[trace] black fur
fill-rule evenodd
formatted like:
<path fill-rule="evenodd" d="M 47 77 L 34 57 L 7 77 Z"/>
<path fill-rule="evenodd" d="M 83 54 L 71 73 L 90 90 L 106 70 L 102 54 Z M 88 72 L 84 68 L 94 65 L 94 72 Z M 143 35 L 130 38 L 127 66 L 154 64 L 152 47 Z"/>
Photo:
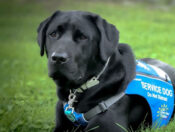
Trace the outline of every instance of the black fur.
<path fill-rule="evenodd" d="M 54 80 L 57 85 L 57 91 L 59 99 L 56 109 L 56 123 L 55 132 L 62 132 L 68 130 L 72 130 L 74 126 L 65 116 L 63 110 L 63 102 L 68 100 L 69 90 L 77 88 L 91 78 L 97 75 L 102 69 L 108 57 L 111 57 L 109 64 L 107 68 L 100 78 L 100 84 L 93 87 L 87 90 L 83 93 L 77 95 L 78 102 L 74 105 L 76 112 L 85 113 L 102 101 L 107 99 L 112 96 L 125 90 L 128 84 L 135 76 L 135 58 L 130 47 L 126 44 L 119 44 L 119 31 L 111 24 L 110 24 L 98 15 L 86 12 L 76 11 L 67 12 L 57 11 L 50 17 L 41 23 L 38 29 L 38 40 L 41 50 L 41 56 L 44 56 L 44 48 L 48 58 L 49 76 Z M 114 104 L 105 112 L 98 115 L 91 119 L 86 127 L 79 127 L 78 131 L 86 131 L 96 127 L 92 132 L 119 132 L 125 131 L 123 128 L 128 130 L 132 128 L 134 130 L 138 129 L 143 120 L 146 125 L 151 125 L 151 115 L 149 107 L 146 101 L 141 96 L 130 96 L 126 95 Z M 167 72 L 170 76 L 175 85 L 175 70 L 166 64 L 150 59 L 145 59 L 144 61 L 158 66 Z"/>

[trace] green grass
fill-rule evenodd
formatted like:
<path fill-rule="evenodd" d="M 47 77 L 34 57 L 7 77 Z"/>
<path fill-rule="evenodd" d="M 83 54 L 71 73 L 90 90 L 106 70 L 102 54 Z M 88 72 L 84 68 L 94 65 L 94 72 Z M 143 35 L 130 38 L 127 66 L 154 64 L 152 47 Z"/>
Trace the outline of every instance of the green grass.
<path fill-rule="evenodd" d="M 19 0 L 13 1 L 7 0 L 6 2 L 0 1 L 0 132 L 27 132 L 32 131 L 37 132 L 52 131 L 54 127 L 55 113 L 55 105 L 57 100 L 55 84 L 47 77 L 47 61 L 46 57 L 41 58 L 39 55 L 39 46 L 37 45 L 36 38 L 37 35 L 36 30 L 39 23 L 51 14 L 55 9 L 68 10 L 83 10 L 93 12 L 99 14 L 117 27 L 120 32 L 120 42 L 129 43 L 133 49 L 137 58 L 150 57 L 159 59 L 170 64 L 175 67 L 175 58 L 174 54 L 175 48 L 175 30 L 175 8 L 171 7 L 163 8 L 140 4 L 132 5 L 134 4 L 128 5 L 119 4 L 108 2 L 109 3 L 99 2 L 85 2 L 72 1 L 70 5 L 70 1 L 58 2 L 54 1 L 50 2 L 36 2 L 32 1 L 30 2 Z M 154 131 L 165 132 L 163 131 L 172 132 L 175 128 L 173 121 L 169 125 L 163 128 L 154 130 L 146 130 L 146 132 Z"/>

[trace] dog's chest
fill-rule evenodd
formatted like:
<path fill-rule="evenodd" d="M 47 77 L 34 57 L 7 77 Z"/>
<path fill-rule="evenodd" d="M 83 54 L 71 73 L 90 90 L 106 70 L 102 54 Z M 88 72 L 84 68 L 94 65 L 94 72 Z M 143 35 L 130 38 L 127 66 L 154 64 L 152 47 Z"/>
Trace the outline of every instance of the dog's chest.
<path fill-rule="evenodd" d="M 137 95 L 141 96 L 146 99 L 150 107 L 150 109 L 152 113 L 152 122 L 153 127 L 160 127 L 164 125 L 167 125 L 171 118 L 173 112 L 174 106 L 174 92 L 173 88 L 172 83 L 168 75 L 163 71 L 155 66 L 149 65 L 141 61 L 137 61 L 136 72 L 136 76 L 134 80 L 132 81 L 131 81 L 126 90 L 125 93 L 129 95 Z"/>

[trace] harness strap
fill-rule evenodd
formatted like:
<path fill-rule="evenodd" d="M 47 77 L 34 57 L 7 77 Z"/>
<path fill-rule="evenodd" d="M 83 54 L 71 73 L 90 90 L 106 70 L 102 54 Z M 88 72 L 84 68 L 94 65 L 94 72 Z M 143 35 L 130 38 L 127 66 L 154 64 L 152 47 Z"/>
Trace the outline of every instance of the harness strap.
<path fill-rule="evenodd" d="M 125 94 L 123 91 L 122 93 L 121 93 L 110 98 L 105 101 L 103 101 L 96 106 L 90 110 L 88 112 L 84 113 L 84 116 L 86 120 L 90 120 L 92 118 L 96 115 L 100 113 L 105 112 L 109 107 L 122 98 Z"/>

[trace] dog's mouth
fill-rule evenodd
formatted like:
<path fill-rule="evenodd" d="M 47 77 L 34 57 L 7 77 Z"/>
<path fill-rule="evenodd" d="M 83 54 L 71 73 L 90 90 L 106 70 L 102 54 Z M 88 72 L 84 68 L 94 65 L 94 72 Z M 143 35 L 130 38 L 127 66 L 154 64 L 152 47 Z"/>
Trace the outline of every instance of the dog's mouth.
<path fill-rule="evenodd" d="M 56 72 L 55 73 L 49 74 L 50 75 L 48 76 L 54 80 L 59 80 L 57 79 L 62 78 L 62 76 Z"/>
<path fill-rule="evenodd" d="M 82 74 L 74 73 L 75 72 L 70 72 L 68 75 L 60 73 L 61 72 L 55 72 L 51 74 L 49 74 L 49 78 L 50 77 L 55 81 L 59 82 L 59 86 L 61 84 L 67 85 L 71 85 L 71 87 L 77 87 L 81 85 L 85 82 L 86 82 L 86 80 Z"/>

